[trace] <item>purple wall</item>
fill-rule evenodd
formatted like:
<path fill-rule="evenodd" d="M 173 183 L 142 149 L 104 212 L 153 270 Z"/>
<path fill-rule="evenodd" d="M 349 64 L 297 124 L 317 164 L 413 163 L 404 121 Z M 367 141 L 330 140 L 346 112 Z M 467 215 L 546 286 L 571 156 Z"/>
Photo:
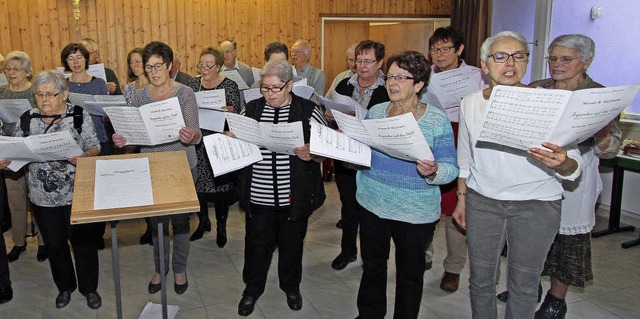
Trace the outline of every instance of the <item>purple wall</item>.
<path fill-rule="evenodd" d="M 529 42 L 533 42 L 534 32 L 535 15 L 536 5 L 536 1 L 526 0 L 494 0 L 493 5 L 492 30 L 491 34 L 493 35 L 502 31 L 510 30 L 521 33 Z M 522 81 L 524 83 L 530 83 L 531 62 L 529 62 L 526 73 Z M 531 55 L 531 59 L 536 58 Z"/>
<path fill-rule="evenodd" d="M 637 15 L 640 10 L 640 0 L 562 0 L 554 2 L 553 7 L 551 31 L 551 40 L 562 34 L 579 33 L 592 37 L 596 44 L 596 52 L 594 61 L 588 71 L 589 75 L 596 81 L 606 86 L 615 86 L 636 83 L 640 82 L 640 20 Z M 604 17 L 594 21 L 590 19 L 591 8 L 596 5 L 604 7 Z M 629 109 L 635 113 L 640 113 L 640 97 L 636 98 Z"/>

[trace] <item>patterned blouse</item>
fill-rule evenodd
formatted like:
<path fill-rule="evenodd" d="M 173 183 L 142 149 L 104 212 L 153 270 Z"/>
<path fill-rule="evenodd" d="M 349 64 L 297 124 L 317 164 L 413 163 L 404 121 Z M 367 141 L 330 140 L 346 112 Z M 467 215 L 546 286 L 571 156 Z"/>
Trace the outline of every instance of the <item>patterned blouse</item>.
<path fill-rule="evenodd" d="M 71 205 L 72 201 L 76 167 L 64 159 L 60 161 L 34 162 L 29 164 L 27 177 L 30 201 L 37 205 L 44 207 L 58 207 Z M 49 125 L 37 118 L 32 119 L 30 123 L 30 134 L 34 135 L 58 132 L 68 130 L 81 149 L 85 151 L 93 147 L 100 149 L 100 145 L 90 115 L 84 110 L 83 115 L 82 129 L 80 134 L 74 127 L 73 115 L 65 115 L 59 122 L 54 124 L 46 131 Z M 67 114 L 73 114 L 73 105 L 67 104 Z M 23 136 L 22 130 L 15 130 L 14 136 Z M 31 114 L 41 113 L 39 109 L 36 108 L 31 110 Z"/>

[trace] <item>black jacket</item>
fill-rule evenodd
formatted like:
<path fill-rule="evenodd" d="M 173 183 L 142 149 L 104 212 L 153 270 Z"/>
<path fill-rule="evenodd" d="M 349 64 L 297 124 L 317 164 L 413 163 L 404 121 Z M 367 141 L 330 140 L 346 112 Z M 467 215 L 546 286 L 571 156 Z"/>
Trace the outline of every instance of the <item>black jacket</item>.
<path fill-rule="evenodd" d="M 315 210 L 322 206 L 326 197 L 320 167 L 320 163 L 313 161 L 303 161 L 296 156 L 290 156 L 290 173 L 291 178 L 290 191 L 290 219 L 294 221 L 299 219 L 308 217 Z M 310 139 L 310 119 L 316 105 L 312 102 L 297 96 L 292 93 L 292 97 L 289 118 L 289 122 L 301 121 L 303 126 L 304 138 L 305 143 L 309 143 Z M 250 215 L 250 191 L 253 165 L 239 171 L 237 188 L 240 201 L 240 206 Z M 247 104 L 245 110 L 245 116 L 252 118 L 259 121 L 264 109 L 266 101 L 263 97 L 252 101 Z"/>
<path fill-rule="evenodd" d="M 390 100 L 386 88 L 383 86 L 379 86 L 374 89 L 369 103 L 366 108 L 369 109 L 373 106 L 380 103 L 386 102 Z M 335 90 L 337 93 L 351 97 L 355 88 L 352 84 L 348 83 L 350 78 L 345 78 L 337 84 Z"/>

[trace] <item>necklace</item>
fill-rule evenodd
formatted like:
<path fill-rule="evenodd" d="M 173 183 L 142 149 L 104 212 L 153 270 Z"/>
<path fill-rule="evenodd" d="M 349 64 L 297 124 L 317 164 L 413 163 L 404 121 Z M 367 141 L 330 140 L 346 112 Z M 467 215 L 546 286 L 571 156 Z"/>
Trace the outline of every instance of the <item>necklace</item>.
<path fill-rule="evenodd" d="M 415 112 L 410 112 L 415 115 L 414 116 L 417 120 L 419 115 L 422 104 L 418 99 Z M 389 117 L 389 113 L 390 114 L 392 109 L 396 106 L 396 102 L 393 102 L 389 104 L 385 111 L 385 117 Z"/>
<path fill-rule="evenodd" d="M 87 76 L 89 76 L 89 81 L 91 76 L 85 73 L 83 73 L 80 79 L 75 78 L 75 74 L 70 77 L 69 79 L 72 80 L 69 82 L 76 83 L 77 87 L 81 86 L 82 83 L 89 82 L 86 77 Z"/>

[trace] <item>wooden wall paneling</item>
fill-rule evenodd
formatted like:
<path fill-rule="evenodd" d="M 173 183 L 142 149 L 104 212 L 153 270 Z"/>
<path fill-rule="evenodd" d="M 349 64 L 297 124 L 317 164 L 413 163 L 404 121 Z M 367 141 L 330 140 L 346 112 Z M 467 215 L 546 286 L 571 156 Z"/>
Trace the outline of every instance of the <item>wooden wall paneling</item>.
<path fill-rule="evenodd" d="M 434 21 L 427 21 L 429 22 L 415 23 L 411 22 L 407 23 L 404 23 L 404 31 L 407 36 L 404 39 L 404 46 L 405 50 L 411 50 L 420 52 L 424 54 L 428 54 L 428 39 L 432 34 L 434 30 Z"/>
<path fill-rule="evenodd" d="M 42 43 L 42 51 L 47 53 L 48 61 L 39 61 L 38 64 L 32 63 L 33 74 L 34 76 L 40 71 L 46 69 L 50 69 L 60 64 L 59 52 L 54 51 L 60 46 L 63 31 L 65 34 L 68 30 L 63 30 L 63 21 L 60 21 L 60 16 L 58 12 L 57 0 L 48 0 L 46 6 L 46 12 L 47 26 L 46 30 L 41 31 L 41 35 L 44 36 L 43 32 L 47 32 L 47 41 Z M 31 52 L 27 52 L 30 56 L 31 56 Z"/>
<path fill-rule="evenodd" d="M 131 0 L 134 1 L 138 1 L 140 4 L 140 12 L 139 21 L 142 22 L 142 27 L 140 30 L 141 34 L 142 46 L 151 41 L 155 39 L 152 30 L 152 24 L 153 19 L 151 17 L 152 13 L 150 7 L 151 1 L 139 0 Z"/>
<path fill-rule="evenodd" d="M 199 60 L 199 56 L 202 49 L 209 46 L 216 47 L 218 46 L 217 41 L 217 37 L 213 29 L 211 29 L 210 21 L 211 17 L 210 12 L 210 8 L 218 5 L 209 1 L 203 1 L 201 6 L 200 17 L 200 29 L 201 39 L 198 46 L 196 48 L 193 53 L 193 59 L 192 64 L 197 64 Z M 197 67 L 193 69 L 197 71 Z"/>
<path fill-rule="evenodd" d="M 155 3 L 158 11 L 158 24 L 159 28 L 158 30 L 159 34 L 158 36 L 163 42 L 168 43 L 172 43 L 172 39 L 169 38 L 168 26 L 169 16 L 171 13 L 172 15 L 174 10 L 168 11 L 168 5 L 167 0 L 161 0 Z"/>
<path fill-rule="evenodd" d="M 29 24 L 29 17 L 30 11 L 28 6 L 17 5 L 14 10 L 17 14 L 14 18 L 11 24 L 19 26 L 17 30 L 14 29 L 16 34 L 19 37 L 11 43 L 15 46 L 10 50 L 15 50 L 30 51 L 31 47 L 29 44 L 31 38 L 31 34 L 37 32 L 36 30 L 31 30 Z"/>
<path fill-rule="evenodd" d="M 60 54 L 63 47 L 74 39 L 75 39 L 75 29 L 76 27 L 71 6 L 68 1 L 62 0 L 57 0 L 57 7 L 59 28 L 52 24 L 49 32 L 58 32 L 58 42 L 51 46 L 50 51 L 53 58 L 53 61 L 51 65 L 41 65 L 43 69 L 52 69 L 58 66 L 62 66 L 60 59 Z"/>
<path fill-rule="evenodd" d="M 4 56 L 11 51 L 13 46 L 12 44 L 10 23 L 13 23 L 13 21 L 9 19 L 15 17 L 16 8 L 10 6 L 8 1 L 0 1 L 0 21 L 4 21 L 4 23 L 0 23 L 0 52 Z"/>
<path fill-rule="evenodd" d="M 133 24 L 135 39 L 135 45 L 143 47 L 147 41 L 146 32 L 149 26 L 149 20 L 146 18 L 148 14 L 148 10 L 145 9 L 145 3 L 149 3 L 142 0 L 129 0 L 132 4 L 132 8 L 134 16 L 133 20 Z"/>
<path fill-rule="evenodd" d="M 119 79 L 121 90 L 124 90 L 126 83 L 128 61 L 125 59 L 129 50 L 125 44 L 125 37 L 121 36 L 125 34 L 124 18 L 121 14 L 123 11 L 124 5 L 122 0 L 112 0 L 107 2 L 107 14 L 111 26 L 108 31 L 105 41 L 99 43 L 101 50 L 108 52 L 108 56 L 103 58 L 101 53 L 101 59 L 109 68 L 113 69 Z"/>
<path fill-rule="evenodd" d="M 172 47 L 172 49 L 182 52 L 186 51 L 186 39 L 187 27 L 189 18 L 187 1 L 180 0 L 176 0 L 175 12 L 176 18 L 177 29 L 175 42 Z"/>
<path fill-rule="evenodd" d="M 369 38 L 369 29 L 367 21 L 348 21 L 341 20 L 337 21 L 327 21 L 325 24 L 325 32 L 324 69 L 327 80 L 327 90 L 337 74 L 346 70 L 346 49 L 350 44 L 359 42 Z"/>
<path fill-rule="evenodd" d="M 33 5 L 28 7 L 28 18 L 29 23 L 28 25 L 31 30 L 35 30 L 36 36 L 32 35 L 28 37 L 28 41 L 23 45 L 33 48 L 29 54 L 31 58 L 36 61 L 43 61 L 40 63 L 47 64 L 44 61 L 49 59 L 48 55 L 46 51 L 48 47 L 42 46 L 40 40 L 47 35 L 39 33 L 44 32 L 48 32 L 49 31 L 46 24 L 47 17 L 46 10 L 42 10 L 43 1 L 38 1 Z M 39 23 L 41 18 L 43 24 Z"/>
<path fill-rule="evenodd" d="M 185 1 L 185 16 L 186 28 L 184 36 L 179 39 L 179 42 L 184 41 L 184 45 L 179 45 L 179 53 L 182 61 L 187 61 L 187 59 L 190 54 L 190 50 L 192 50 L 195 45 L 196 37 L 195 38 L 196 27 L 197 29 L 195 18 L 196 20 L 195 13 L 196 11 L 195 8 L 196 3 L 199 7 L 199 2 L 195 1 L 188 2 L 190 1 Z M 192 74 L 195 68 L 190 68 L 187 62 L 183 62 L 181 69 L 185 72 Z"/>
<path fill-rule="evenodd" d="M 81 39 L 85 37 L 89 37 L 97 40 L 97 28 L 99 22 L 97 16 L 98 15 L 97 8 L 97 0 L 86 0 L 80 2 L 81 18 L 81 27 L 77 34 L 77 38 L 73 39 L 72 42 L 80 42 Z M 102 28 L 109 27 L 100 23 L 100 27 Z"/>

